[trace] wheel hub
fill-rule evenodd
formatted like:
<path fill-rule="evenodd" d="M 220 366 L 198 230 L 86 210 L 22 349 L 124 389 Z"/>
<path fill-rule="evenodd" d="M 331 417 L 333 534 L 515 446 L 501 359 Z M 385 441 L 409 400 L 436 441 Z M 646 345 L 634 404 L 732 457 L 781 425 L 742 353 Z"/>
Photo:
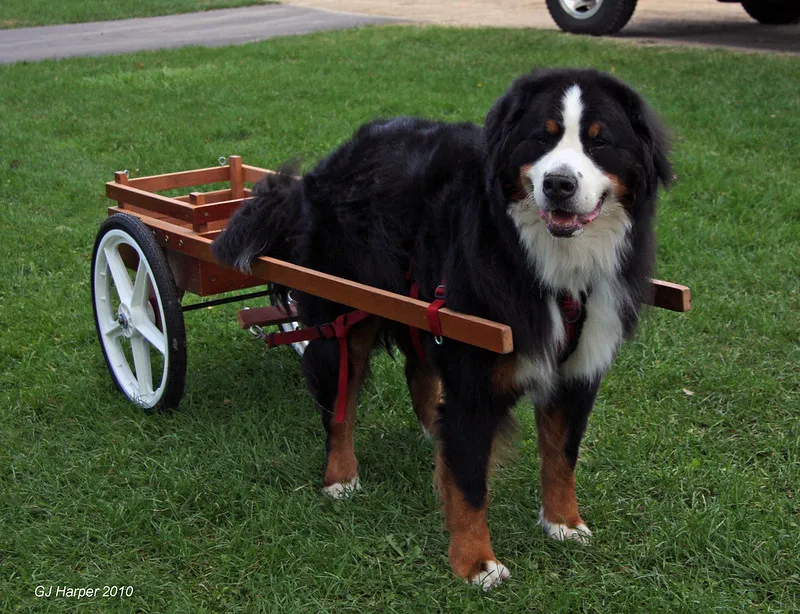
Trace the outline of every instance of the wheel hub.
<path fill-rule="evenodd" d="M 561 6 L 572 18 L 581 20 L 588 19 L 595 15 L 598 11 L 603 3 L 603 0 L 558 0 Z"/>
<path fill-rule="evenodd" d="M 131 314 L 129 309 L 125 304 L 120 304 L 118 309 L 117 318 L 117 322 L 124 337 L 131 338 L 133 332 L 133 328 L 131 324 Z"/>

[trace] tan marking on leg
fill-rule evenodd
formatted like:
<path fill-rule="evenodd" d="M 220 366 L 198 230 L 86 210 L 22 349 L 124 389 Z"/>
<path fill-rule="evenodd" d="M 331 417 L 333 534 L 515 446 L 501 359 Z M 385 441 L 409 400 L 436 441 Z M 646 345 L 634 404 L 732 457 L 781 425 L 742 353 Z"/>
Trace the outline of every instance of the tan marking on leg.
<path fill-rule="evenodd" d="M 438 416 L 438 409 L 443 400 L 443 389 L 441 379 L 430 366 L 418 366 L 410 376 L 408 382 L 413 408 L 422 426 L 428 434 L 435 435 L 435 427 Z"/>
<path fill-rule="evenodd" d="M 351 367 L 349 372 L 347 402 L 344 422 L 337 423 L 335 417 L 331 417 L 329 447 L 323 483 L 325 487 L 335 484 L 348 484 L 357 477 L 357 461 L 354 450 L 354 429 L 359 391 L 366 376 L 370 353 L 374 344 L 379 324 L 379 318 L 369 318 L 352 330 L 349 340 Z"/>
<path fill-rule="evenodd" d="M 562 412 L 557 410 L 548 413 L 536 410 L 537 437 L 541 466 L 540 472 L 541 480 L 542 515 L 544 520 L 550 523 L 563 524 L 574 527 L 585 524 L 579 515 L 575 487 L 575 479 L 574 470 L 570 465 L 564 453 L 567 435 L 567 430 Z"/>
<path fill-rule="evenodd" d="M 441 451 L 437 451 L 436 460 L 435 481 L 444 511 L 446 527 L 450 534 L 449 558 L 452 569 L 456 575 L 469 581 L 482 572 L 486 561 L 496 561 L 491 545 L 487 521 L 486 498 L 481 508 L 475 508 L 466 502 L 461 492 L 455 484 L 450 471 L 446 465 Z"/>
<path fill-rule="evenodd" d="M 512 354 L 499 356 L 495 361 L 492 372 L 492 381 L 495 391 L 501 394 L 521 394 L 521 388 L 517 381 L 517 370 L 518 368 L 516 355 Z"/>

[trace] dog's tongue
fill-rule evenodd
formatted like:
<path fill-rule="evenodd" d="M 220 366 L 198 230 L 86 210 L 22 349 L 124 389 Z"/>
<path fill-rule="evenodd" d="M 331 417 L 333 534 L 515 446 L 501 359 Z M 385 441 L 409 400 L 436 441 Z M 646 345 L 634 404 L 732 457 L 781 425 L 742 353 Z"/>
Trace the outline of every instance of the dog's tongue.
<path fill-rule="evenodd" d="M 549 223 L 556 226 L 560 226 L 571 227 L 579 224 L 578 217 L 577 215 L 563 211 L 555 210 L 549 215 Z"/>
<path fill-rule="evenodd" d="M 556 236 L 570 236 L 581 229 L 582 225 L 577 215 L 562 211 L 556 210 L 547 213 L 544 217 L 546 222 L 547 228 L 550 233 Z"/>

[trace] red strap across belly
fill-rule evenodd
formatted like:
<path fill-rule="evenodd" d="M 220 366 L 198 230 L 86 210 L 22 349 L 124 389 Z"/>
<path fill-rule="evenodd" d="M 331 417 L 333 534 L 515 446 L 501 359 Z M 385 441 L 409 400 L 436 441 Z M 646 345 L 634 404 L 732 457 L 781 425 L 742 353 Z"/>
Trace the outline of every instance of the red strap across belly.
<path fill-rule="evenodd" d="M 338 423 L 344 422 L 346 416 L 349 372 L 349 353 L 348 336 L 351 327 L 372 315 L 364 310 L 354 310 L 338 317 L 334 322 L 314 327 L 305 328 L 286 332 L 272 333 L 266 336 L 265 341 L 268 347 L 272 347 L 317 339 L 329 339 L 336 338 L 339 345 L 339 355 L 340 361 L 335 420 Z"/>

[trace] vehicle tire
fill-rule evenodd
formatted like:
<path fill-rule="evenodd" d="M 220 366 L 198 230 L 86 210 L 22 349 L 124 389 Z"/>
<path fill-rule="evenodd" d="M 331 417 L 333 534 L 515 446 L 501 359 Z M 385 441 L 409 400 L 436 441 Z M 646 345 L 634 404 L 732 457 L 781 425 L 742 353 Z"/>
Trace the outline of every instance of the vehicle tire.
<path fill-rule="evenodd" d="M 614 34 L 620 30 L 628 23 L 635 9 L 637 0 L 547 0 L 547 6 L 549 13 L 560 29 L 566 32 L 578 34 L 586 34 L 598 36 Z"/>
<path fill-rule="evenodd" d="M 91 284 L 93 308 L 97 333 L 106 363 L 116 385 L 131 401 L 144 409 L 165 409 L 178 406 L 183 394 L 186 372 L 186 338 L 183 314 L 174 280 L 162 248 L 158 245 L 149 229 L 138 219 L 128 214 L 115 214 L 101 224 L 95 241 L 92 259 Z"/>
<path fill-rule="evenodd" d="M 300 322 L 295 321 L 291 322 L 278 324 L 278 327 L 281 332 L 289 332 L 303 328 Z M 302 341 L 290 344 L 291 347 L 299 357 L 302 357 L 309 342 L 307 341 Z M 287 296 L 289 304 L 295 303 L 293 296 L 293 290 L 290 290 Z M 278 304 L 278 302 L 273 299 L 272 304 Z"/>
<path fill-rule="evenodd" d="M 742 6 L 747 13 L 761 24 L 770 25 L 794 24 L 800 20 L 800 3 L 796 0 L 750 0 L 742 2 Z"/>

